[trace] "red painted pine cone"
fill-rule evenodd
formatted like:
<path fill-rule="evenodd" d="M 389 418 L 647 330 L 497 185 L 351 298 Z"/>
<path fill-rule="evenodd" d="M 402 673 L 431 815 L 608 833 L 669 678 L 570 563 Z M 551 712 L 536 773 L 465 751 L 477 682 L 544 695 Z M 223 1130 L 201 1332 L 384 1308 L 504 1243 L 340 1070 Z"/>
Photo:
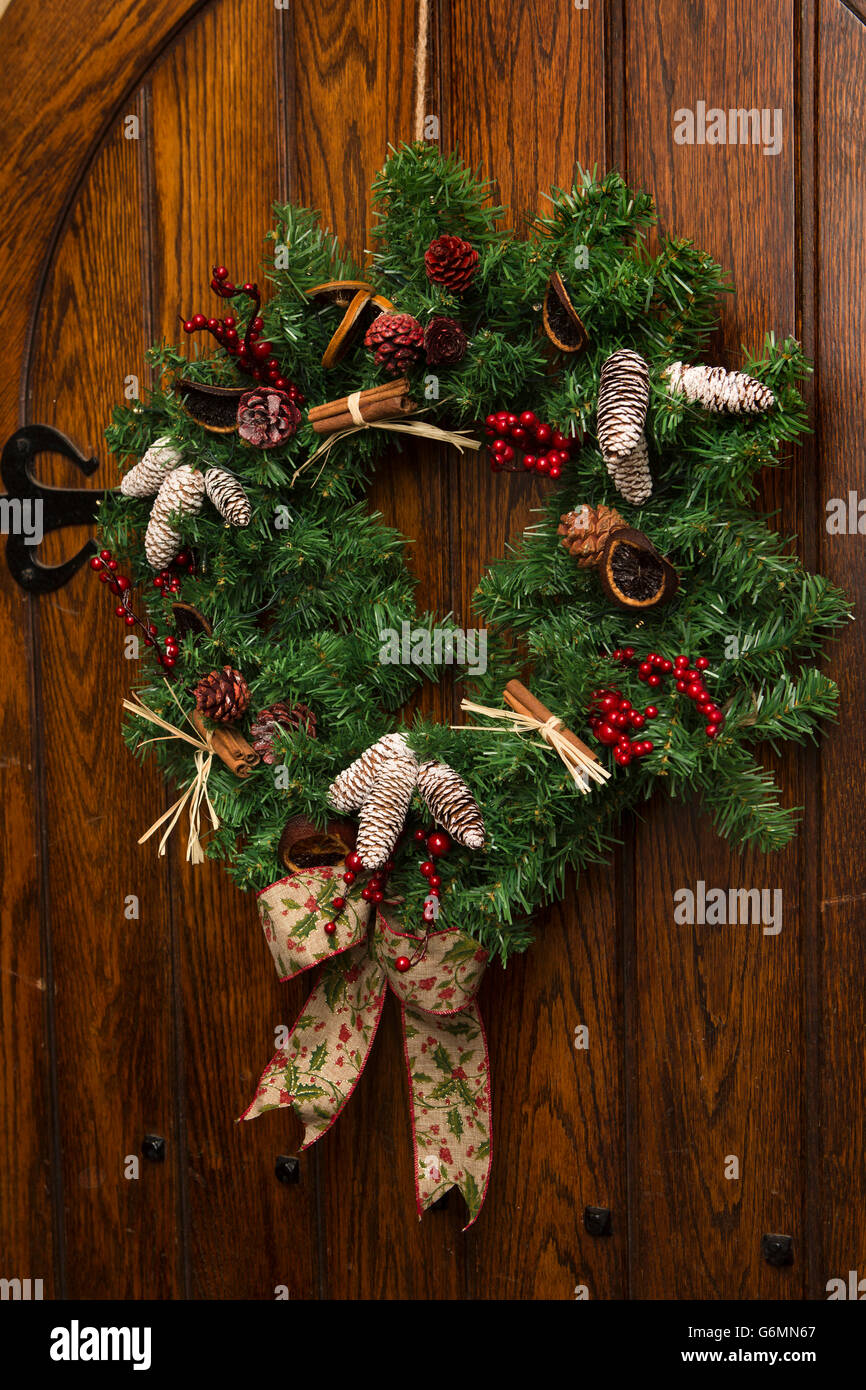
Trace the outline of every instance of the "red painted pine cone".
<path fill-rule="evenodd" d="M 369 349 L 375 349 L 375 361 L 391 375 L 398 376 L 415 366 L 423 356 L 424 346 L 424 330 L 412 315 L 383 313 L 376 318 L 365 333 L 364 344 Z"/>
<path fill-rule="evenodd" d="M 268 386 L 261 386 L 246 392 L 239 401 L 237 417 L 238 431 L 242 439 L 259 448 L 268 448 L 280 445 L 295 434 L 301 419 L 301 413 L 287 391 Z"/>
<path fill-rule="evenodd" d="M 425 263 L 427 275 L 432 282 L 444 286 L 455 294 L 460 294 L 468 287 L 476 272 L 479 258 L 477 250 L 467 242 L 458 237 L 446 234 L 434 240 L 425 254 Z"/>
<path fill-rule="evenodd" d="M 425 330 L 424 340 L 428 365 L 432 367 L 444 367 L 457 365 L 465 355 L 468 347 L 466 335 L 461 325 L 455 319 L 443 316 L 432 319 Z"/>

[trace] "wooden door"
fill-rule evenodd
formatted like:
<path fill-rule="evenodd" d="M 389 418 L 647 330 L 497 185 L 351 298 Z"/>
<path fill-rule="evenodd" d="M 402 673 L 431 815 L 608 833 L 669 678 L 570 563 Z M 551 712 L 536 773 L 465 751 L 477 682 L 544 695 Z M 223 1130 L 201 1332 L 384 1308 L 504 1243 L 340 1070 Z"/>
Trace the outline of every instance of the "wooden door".
<path fill-rule="evenodd" d="M 0 617 L 3 645 L 0 993 L 4 1121 L 0 1159 L 3 1277 L 44 1278 L 46 1297 L 271 1299 L 280 1285 L 294 1298 L 569 1299 L 654 1298 L 824 1299 L 828 1280 L 866 1269 L 862 826 L 862 624 L 845 633 L 827 664 L 841 688 L 841 723 L 820 748 L 771 759 L 789 802 L 804 806 L 802 836 L 781 856 L 732 853 L 694 811 L 657 801 L 625 833 L 614 864 L 590 873 L 538 922 L 536 948 L 484 982 L 494 1087 L 494 1178 L 481 1221 L 464 1237 L 458 1201 L 417 1221 L 411 1196 L 411 1155 L 396 1019 L 389 1010 L 363 1083 L 334 1131 L 302 1161 L 298 1185 L 277 1182 L 274 1162 L 292 1137 L 282 1117 L 236 1126 L 275 1029 L 298 1011 L 305 985 L 277 985 L 253 908 L 218 868 L 159 862 L 134 834 L 166 800 L 157 777 L 128 758 L 120 736 L 120 699 L 129 686 L 113 620 L 85 571 L 55 595 L 28 599 L 3 572 Z M 788 469 L 767 477 L 762 493 L 807 560 L 858 597 L 866 587 L 863 537 L 827 534 L 826 503 L 863 487 L 864 149 L 858 96 L 866 87 L 866 12 L 858 0 L 509 0 L 205 0 L 82 0 L 73 13 L 58 0 L 13 0 L 0 20 L 7 69 L 0 105 L 5 136 L 2 439 L 26 421 L 53 423 L 104 461 L 93 485 L 115 483 L 101 432 L 130 375 L 146 381 L 145 346 L 176 335 L 178 311 L 198 303 L 212 261 L 257 266 L 274 198 L 314 205 L 358 255 L 369 242 L 369 183 L 390 141 L 413 137 L 418 113 L 438 116 L 442 143 L 483 164 L 516 217 L 582 166 L 616 167 L 655 194 L 663 223 L 712 251 L 738 289 L 724 305 L 721 348 L 758 347 L 766 329 L 798 333 L 817 367 L 810 395 L 814 432 Z M 468 620 L 474 583 L 538 501 L 534 485 L 444 457 L 421 475 L 404 456 L 381 469 L 372 500 L 405 533 L 430 537 L 413 555 L 427 605 Z M 781 887 L 785 928 L 768 946 L 744 929 L 675 927 L 672 893 L 697 881 Z M 773 156 L 754 146 L 679 146 L 672 113 L 699 103 L 781 111 L 783 144 Z M 776 1269 L 760 1256 L 762 1235 L 793 1235 L 794 1264 Z M 593 1237 L 582 1220 L 589 1204 L 611 1209 L 611 1236 Z M 133 1163 L 147 1134 L 166 1139 L 165 1161 Z M 44 560 L 70 552 L 81 540 L 68 532 L 44 544 Z M 69 464 L 46 458 L 41 476 L 68 485 Z M 450 718 L 451 691 L 431 693 L 428 708 Z M 574 1050 L 575 1025 L 588 1025 L 590 1050 Z"/>

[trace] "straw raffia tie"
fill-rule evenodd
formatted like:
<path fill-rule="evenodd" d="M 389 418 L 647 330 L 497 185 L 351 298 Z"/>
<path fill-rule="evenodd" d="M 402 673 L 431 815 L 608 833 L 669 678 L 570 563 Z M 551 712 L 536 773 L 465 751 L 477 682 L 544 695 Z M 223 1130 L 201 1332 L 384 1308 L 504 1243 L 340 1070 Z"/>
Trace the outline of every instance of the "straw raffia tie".
<path fill-rule="evenodd" d="M 461 710 L 508 722 L 508 728 L 491 729 L 480 726 L 461 725 L 451 727 L 469 732 L 495 732 L 539 733 L 543 746 L 552 747 L 561 759 L 578 789 L 584 794 L 590 790 L 589 780 L 602 784 L 610 779 L 611 773 L 598 762 L 590 758 L 563 735 L 563 721 L 555 714 L 543 722 L 529 714 L 483 706 L 464 699 L 461 703 Z"/>
<path fill-rule="evenodd" d="M 451 444 L 461 452 L 466 448 L 477 452 L 482 446 L 480 441 L 472 438 L 466 431 L 448 431 L 419 418 L 407 422 L 390 420 L 366 421 L 361 413 L 359 404 L 360 392 L 356 392 L 347 398 L 347 410 L 356 424 L 328 435 L 321 445 L 296 470 L 292 479 L 292 486 L 301 472 L 318 460 L 325 460 L 331 448 L 339 441 L 347 438 L 363 430 L 374 429 L 406 434 L 444 444 Z"/>
<path fill-rule="evenodd" d="M 137 693 L 133 692 L 132 700 L 123 699 L 123 707 L 135 715 L 165 730 L 165 735 L 142 741 L 148 743 L 178 738 L 190 744 L 195 750 L 195 776 L 178 799 L 137 841 L 141 844 L 168 822 L 159 844 L 159 856 L 165 856 L 167 843 L 185 808 L 189 806 L 189 828 L 187 840 L 186 860 L 194 864 L 204 863 L 205 857 L 200 838 L 201 808 L 206 807 L 214 830 L 219 829 L 220 822 L 209 796 L 207 785 L 215 751 L 209 730 L 202 737 L 196 729 L 194 736 L 168 721 L 145 705 Z M 169 686 L 169 692 L 186 720 L 195 728 Z"/>

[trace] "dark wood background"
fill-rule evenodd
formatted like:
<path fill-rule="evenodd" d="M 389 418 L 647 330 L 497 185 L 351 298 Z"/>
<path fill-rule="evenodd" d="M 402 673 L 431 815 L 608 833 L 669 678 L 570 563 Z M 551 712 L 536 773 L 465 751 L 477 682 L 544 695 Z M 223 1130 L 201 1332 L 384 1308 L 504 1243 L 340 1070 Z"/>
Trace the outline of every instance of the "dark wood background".
<path fill-rule="evenodd" d="M 825 1298 L 828 1279 L 866 1272 L 862 823 L 863 626 L 849 628 L 827 664 L 842 688 L 842 721 L 821 748 L 772 760 L 790 803 L 804 806 L 803 835 L 781 856 L 732 853 L 693 810 L 657 801 L 624 834 L 620 854 L 540 919 L 535 950 L 487 978 L 481 998 L 491 1038 L 495 1121 L 493 1180 L 481 1221 L 464 1237 L 460 1201 L 416 1221 L 403 1071 L 394 1012 L 389 1008 L 365 1078 L 336 1129 L 303 1160 L 299 1186 L 280 1185 L 273 1164 L 292 1138 L 284 1116 L 236 1126 L 280 1023 L 291 1022 L 306 988 L 277 984 L 252 900 L 237 894 L 217 866 L 190 869 L 134 841 L 166 801 L 159 779 L 131 762 L 121 743 L 119 702 L 130 680 L 111 607 L 85 571 L 53 597 L 27 599 L 3 573 L 0 612 L 3 649 L 0 992 L 4 1124 L 0 1150 L 0 1277 L 44 1278 L 46 1297 L 271 1299 L 282 1284 L 293 1298 L 573 1299 L 579 1285 L 593 1298 Z M 209 0 L 80 0 L 14 1 L 0 20 L 6 74 L 0 102 L 4 268 L 0 409 L 3 439 L 22 422 L 53 422 L 105 461 L 95 484 L 116 481 L 100 434 L 130 372 L 145 378 L 144 347 L 202 304 L 213 260 L 255 269 L 274 197 L 313 204 L 358 253 L 369 243 L 368 186 L 389 142 L 413 135 L 416 0 Z M 840 0 L 564 0 L 432 0 L 426 110 L 440 117 L 442 142 L 484 165 L 515 209 L 539 206 L 538 188 L 570 183 L 576 163 L 619 168 L 655 194 L 664 224 L 708 247 L 734 277 L 718 351 L 759 346 L 765 329 L 799 334 L 816 364 L 812 436 L 787 470 L 768 477 L 762 493 L 807 560 L 858 596 L 866 586 L 863 538 L 825 533 L 825 502 L 863 487 L 864 183 L 862 95 L 866 88 L 866 12 Z M 383 468 L 373 499 L 409 536 L 426 603 L 469 619 L 471 592 L 484 566 L 525 523 L 537 495 L 526 479 L 492 478 L 481 464 L 436 455 Z M 754 147 L 678 147 L 672 112 L 697 104 L 782 109 L 785 145 L 776 158 Z M 675 926 L 672 893 L 697 882 L 783 889 L 784 928 Z M 794 1237 L 794 1265 L 778 1270 L 761 1259 L 760 1238 L 771 1231 Z M 167 1161 L 123 1176 L 146 1132 L 166 1136 Z M 582 1228 L 586 1204 L 612 1208 L 612 1236 L 594 1239 Z M 45 459 L 43 477 L 69 484 L 69 466 Z M 78 543 L 70 533 L 42 550 L 49 561 Z M 126 895 L 139 895 L 141 920 L 124 920 Z M 576 1025 L 589 1025 L 590 1050 L 574 1050 Z M 124 138 L 125 116 L 139 116 L 140 139 Z M 740 1179 L 725 1178 L 726 1156 L 739 1156 Z M 446 689 L 427 706 L 451 716 Z"/>

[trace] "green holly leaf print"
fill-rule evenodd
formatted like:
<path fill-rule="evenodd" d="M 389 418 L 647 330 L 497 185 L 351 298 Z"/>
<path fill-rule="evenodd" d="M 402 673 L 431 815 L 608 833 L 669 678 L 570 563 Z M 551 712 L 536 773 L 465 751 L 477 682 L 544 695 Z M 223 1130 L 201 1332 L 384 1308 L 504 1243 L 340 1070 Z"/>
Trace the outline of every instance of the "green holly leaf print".
<path fill-rule="evenodd" d="M 449 1111 L 447 1117 L 447 1123 L 449 1131 L 459 1140 L 464 1132 L 464 1125 L 462 1116 L 460 1111 L 456 1107 Z"/>
<path fill-rule="evenodd" d="M 309 1060 L 308 1067 L 309 1071 L 314 1072 L 320 1070 L 327 1058 L 328 1052 L 327 1044 L 323 1042 L 315 1050 L 311 1055 Z"/>

